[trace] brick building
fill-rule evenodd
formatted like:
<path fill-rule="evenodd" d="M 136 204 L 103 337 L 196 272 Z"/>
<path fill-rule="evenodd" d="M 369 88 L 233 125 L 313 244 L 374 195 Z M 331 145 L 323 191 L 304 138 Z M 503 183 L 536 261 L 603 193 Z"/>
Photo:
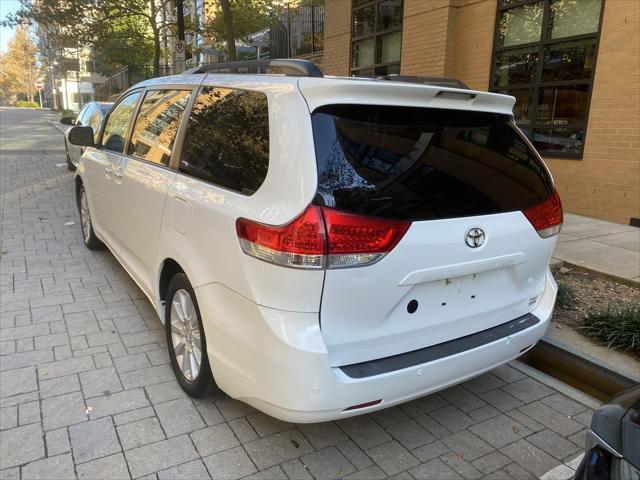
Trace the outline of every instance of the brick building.
<path fill-rule="evenodd" d="M 619 222 L 636 224 L 640 215 L 640 0 L 326 0 L 324 73 L 338 75 L 369 75 L 392 74 L 454 76 L 474 89 L 507 93 L 517 98 L 514 113 L 517 122 L 543 156 L 552 171 L 566 211 Z"/>

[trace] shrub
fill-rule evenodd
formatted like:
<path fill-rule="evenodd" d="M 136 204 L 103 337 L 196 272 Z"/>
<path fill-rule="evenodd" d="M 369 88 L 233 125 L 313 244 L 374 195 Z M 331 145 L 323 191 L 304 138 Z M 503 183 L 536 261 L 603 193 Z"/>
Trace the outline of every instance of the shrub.
<path fill-rule="evenodd" d="M 556 304 L 559 308 L 567 310 L 573 308 L 576 298 L 575 294 L 572 288 L 568 286 L 558 283 L 558 290 L 557 295 Z"/>
<path fill-rule="evenodd" d="M 588 335 L 603 341 L 609 347 L 617 348 L 623 351 L 629 351 L 640 353 L 640 301 L 623 304 L 611 303 L 606 309 L 594 311 L 589 313 L 584 320 L 581 329 Z"/>
<path fill-rule="evenodd" d="M 16 107 L 31 108 L 39 108 L 39 103 L 35 102 L 25 101 L 16 101 L 15 104 Z"/>

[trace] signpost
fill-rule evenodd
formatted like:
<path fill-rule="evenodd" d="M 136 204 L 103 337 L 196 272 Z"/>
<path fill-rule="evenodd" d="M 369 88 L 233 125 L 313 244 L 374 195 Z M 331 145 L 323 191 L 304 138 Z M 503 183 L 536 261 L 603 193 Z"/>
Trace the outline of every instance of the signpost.
<path fill-rule="evenodd" d="M 35 87 L 38 91 L 40 106 L 41 110 L 43 107 L 42 100 L 42 96 L 41 93 L 44 88 L 44 83 L 40 80 L 36 80 L 35 83 Z"/>
<path fill-rule="evenodd" d="M 179 73 L 185 70 L 185 61 L 186 57 L 185 52 L 185 42 L 182 40 L 177 40 L 174 45 L 175 57 L 175 61 L 176 71 L 173 73 Z"/>

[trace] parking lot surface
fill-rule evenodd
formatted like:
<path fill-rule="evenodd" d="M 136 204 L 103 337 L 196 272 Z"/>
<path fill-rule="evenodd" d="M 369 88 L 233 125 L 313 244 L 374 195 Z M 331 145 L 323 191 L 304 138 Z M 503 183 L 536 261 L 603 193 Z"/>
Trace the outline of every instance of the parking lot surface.
<path fill-rule="evenodd" d="M 35 127 L 42 135 L 41 144 L 5 144 L 0 161 L 1 211 L 0 277 L 1 281 L 0 368 L 0 478 L 95 479 L 259 478 L 264 479 L 384 478 L 415 479 L 538 478 L 576 457 L 583 448 L 585 427 L 591 420 L 592 409 L 532 377 L 517 364 L 504 366 L 480 377 L 432 395 L 373 414 L 319 424 L 296 425 L 278 421 L 220 393 L 206 400 L 191 400 L 176 383 L 167 354 L 163 327 L 145 297 L 109 252 L 91 252 L 83 246 L 73 190 L 73 177 L 64 164 L 62 137 L 39 112 L 2 112 L 3 121 L 17 125 L 12 134 L 28 136 Z"/>

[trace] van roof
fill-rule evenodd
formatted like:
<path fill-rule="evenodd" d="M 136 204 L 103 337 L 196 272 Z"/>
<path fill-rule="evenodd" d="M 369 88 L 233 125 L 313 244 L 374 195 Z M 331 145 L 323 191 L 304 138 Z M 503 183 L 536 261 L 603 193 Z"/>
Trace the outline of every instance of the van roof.
<path fill-rule="evenodd" d="M 236 73 L 191 73 L 187 70 L 186 74 L 154 78 L 139 83 L 135 87 L 183 84 L 197 85 L 202 83 L 205 78 L 219 78 L 226 87 L 235 81 L 245 88 L 249 85 L 256 84 L 256 90 L 269 83 L 289 83 L 297 86 L 307 103 L 310 111 L 327 104 L 360 104 L 409 106 L 486 112 L 512 116 L 515 98 L 507 95 L 468 89 L 462 82 L 448 78 L 422 77 L 400 77 L 396 79 L 380 78 L 325 76 L 287 76 L 282 74 Z"/>

